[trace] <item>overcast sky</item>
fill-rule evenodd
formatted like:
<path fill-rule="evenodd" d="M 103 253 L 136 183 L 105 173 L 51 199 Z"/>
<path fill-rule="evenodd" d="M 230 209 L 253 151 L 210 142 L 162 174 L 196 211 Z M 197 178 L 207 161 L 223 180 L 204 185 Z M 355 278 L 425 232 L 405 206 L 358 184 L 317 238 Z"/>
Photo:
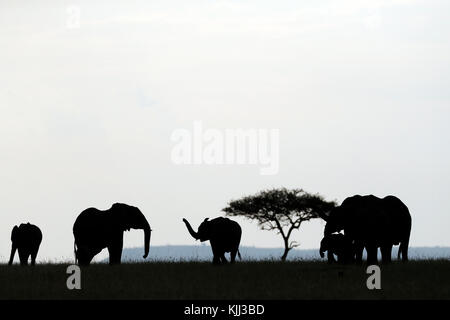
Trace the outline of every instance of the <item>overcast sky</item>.
<path fill-rule="evenodd" d="M 186 216 L 195 227 L 205 218 L 219 216 L 229 200 L 274 187 L 301 188 L 339 202 L 354 194 L 397 195 L 410 209 L 413 219 L 411 246 L 450 246 L 450 126 L 450 3 L 446 1 L 380 0 L 295 1 L 38 1 L 0 0 L 0 260 L 9 257 L 11 228 L 16 224 L 29 221 L 41 227 L 44 235 L 39 261 L 73 258 L 72 226 L 77 215 L 87 207 L 108 208 L 116 201 L 138 206 L 146 216 L 154 230 L 151 245 L 195 244 L 181 220 Z M 176 165 L 171 161 L 172 133 L 181 128 L 192 130 L 194 121 L 201 121 L 203 127 L 221 130 L 240 128 L 279 129 L 279 173 L 274 175 L 261 175 L 257 165 Z M 265 247 L 282 247 L 281 238 L 274 233 L 259 230 L 255 223 L 236 219 L 243 227 L 242 245 Z M 318 248 L 325 223 L 315 221 L 306 224 L 292 237 L 304 248 Z M 139 246 L 144 243 L 141 230 L 125 233 L 125 247 Z"/>

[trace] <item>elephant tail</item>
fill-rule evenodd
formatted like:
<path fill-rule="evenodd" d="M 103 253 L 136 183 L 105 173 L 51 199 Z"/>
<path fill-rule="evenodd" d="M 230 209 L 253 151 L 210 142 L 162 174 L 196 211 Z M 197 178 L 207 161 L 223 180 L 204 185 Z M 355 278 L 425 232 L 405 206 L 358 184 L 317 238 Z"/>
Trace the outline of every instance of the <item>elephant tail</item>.
<path fill-rule="evenodd" d="M 240 260 L 242 260 L 241 255 L 239 249 L 238 249 L 237 253 Z"/>
<path fill-rule="evenodd" d="M 76 243 L 74 240 L 74 249 L 75 263 L 76 265 L 78 263 L 77 258 L 77 252 Z"/>

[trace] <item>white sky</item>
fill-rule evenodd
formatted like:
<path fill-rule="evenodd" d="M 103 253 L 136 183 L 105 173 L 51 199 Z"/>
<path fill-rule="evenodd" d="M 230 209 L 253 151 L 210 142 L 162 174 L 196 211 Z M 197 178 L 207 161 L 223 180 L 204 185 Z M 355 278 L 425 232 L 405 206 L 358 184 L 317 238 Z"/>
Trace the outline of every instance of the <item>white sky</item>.
<path fill-rule="evenodd" d="M 195 244 L 180 220 L 186 216 L 195 227 L 206 217 L 216 217 L 229 200 L 273 187 L 303 188 L 339 202 L 354 194 L 397 195 L 409 206 L 413 219 L 411 246 L 450 246 L 450 201 L 450 151 L 450 3 L 446 1 L 361 1 L 188 1 L 28 1 L 0 0 L 0 260 L 7 259 L 10 249 L 10 232 L 13 225 L 28 221 L 40 226 L 44 234 L 39 261 L 73 258 L 72 224 L 77 215 L 87 207 L 109 208 L 116 201 L 139 206 L 153 227 L 152 245 Z M 194 120 L 201 120 L 205 128 L 259 128 L 280 130 L 280 170 L 278 175 L 261 176 L 256 166 L 175 166 L 170 160 L 172 132 L 179 128 L 191 129 Z M 244 230 L 242 244 L 263 247 L 278 247 L 283 245 L 277 234 L 258 230 L 256 224 L 237 219 Z M 321 238 L 324 222 L 316 221 L 304 225 L 293 237 L 304 248 L 316 248 Z M 125 246 L 140 246 L 143 242 L 142 231 L 125 234 Z M 70 28 L 73 19 L 71 6 L 80 11 L 79 28 Z"/>

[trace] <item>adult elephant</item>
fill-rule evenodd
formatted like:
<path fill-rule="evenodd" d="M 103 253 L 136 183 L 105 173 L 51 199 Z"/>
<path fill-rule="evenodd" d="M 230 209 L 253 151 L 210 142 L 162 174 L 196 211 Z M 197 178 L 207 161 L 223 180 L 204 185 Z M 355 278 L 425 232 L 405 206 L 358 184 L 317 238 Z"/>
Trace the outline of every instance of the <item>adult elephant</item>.
<path fill-rule="evenodd" d="M 28 261 L 31 255 L 31 265 L 34 266 L 41 242 L 42 242 L 42 233 L 38 226 L 28 223 L 24 224 L 20 224 L 20 226 L 14 226 L 12 230 L 11 237 L 12 245 L 9 263 L 9 265 L 12 265 L 14 258 L 16 250 L 18 251 L 20 262 L 22 266 L 28 265 Z"/>
<path fill-rule="evenodd" d="M 238 223 L 227 218 L 220 217 L 210 220 L 207 218 L 203 221 L 199 227 L 197 233 L 193 230 L 189 222 L 185 218 L 183 220 L 189 232 L 193 238 L 202 242 L 209 240 L 210 242 L 213 254 L 213 264 L 227 263 L 228 262 L 225 257 L 225 253 L 229 251 L 231 263 L 235 262 L 236 253 L 241 258 L 239 251 L 239 247 L 242 231 L 240 226 Z"/>
<path fill-rule="evenodd" d="M 383 262 L 391 262 L 391 256 L 392 246 L 400 244 L 398 255 L 398 259 L 402 258 L 403 262 L 408 260 L 408 249 L 411 227 L 411 216 L 407 207 L 401 200 L 394 196 L 388 196 L 381 199 L 372 195 L 361 196 L 357 195 L 352 197 L 345 199 L 341 206 L 335 208 L 327 215 L 322 215 L 322 218 L 327 221 L 324 232 L 324 236 L 344 230 L 345 235 L 352 239 L 356 252 L 359 252 L 356 258 L 359 262 L 362 257 L 362 248 L 365 247 L 367 252 L 367 260 L 368 264 L 377 263 L 377 251 L 380 247 Z"/>
<path fill-rule="evenodd" d="M 136 207 L 120 203 L 114 203 L 110 209 L 102 211 L 95 208 L 89 208 L 80 213 L 75 222 L 73 227 L 75 256 L 77 262 L 81 265 L 89 265 L 94 256 L 101 252 L 106 247 L 109 253 L 109 264 L 120 264 L 121 260 L 123 245 L 123 232 L 132 229 L 140 229 L 144 230 L 144 259 L 148 256 L 150 243 L 151 229 L 149 224 L 142 212 Z"/>

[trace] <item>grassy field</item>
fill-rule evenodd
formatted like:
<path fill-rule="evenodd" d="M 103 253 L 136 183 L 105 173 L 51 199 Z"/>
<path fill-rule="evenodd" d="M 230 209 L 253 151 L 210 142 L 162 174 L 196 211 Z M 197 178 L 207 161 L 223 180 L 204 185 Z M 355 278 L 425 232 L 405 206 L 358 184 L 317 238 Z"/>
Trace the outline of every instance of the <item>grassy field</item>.
<path fill-rule="evenodd" d="M 81 269 L 82 289 L 70 291 L 66 286 L 68 275 L 66 271 L 67 265 L 59 264 L 38 265 L 34 268 L 26 267 L 0 265 L 0 299 L 228 299 L 358 299 L 450 299 L 450 261 L 446 260 L 436 261 L 411 261 L 405 264 L 397 262 L 381 267 L 381 290 L 368 290 L 366 286 L 367 275 L 365 266 L 345 266 L 329 265 L 324 262 L 301 261 L 297 262 L 244 262 L 223 266 L 214 266 L 209 263 L 189 262 L 125 264 L 111 267 L 103 264 L 96 264 Z"/>

